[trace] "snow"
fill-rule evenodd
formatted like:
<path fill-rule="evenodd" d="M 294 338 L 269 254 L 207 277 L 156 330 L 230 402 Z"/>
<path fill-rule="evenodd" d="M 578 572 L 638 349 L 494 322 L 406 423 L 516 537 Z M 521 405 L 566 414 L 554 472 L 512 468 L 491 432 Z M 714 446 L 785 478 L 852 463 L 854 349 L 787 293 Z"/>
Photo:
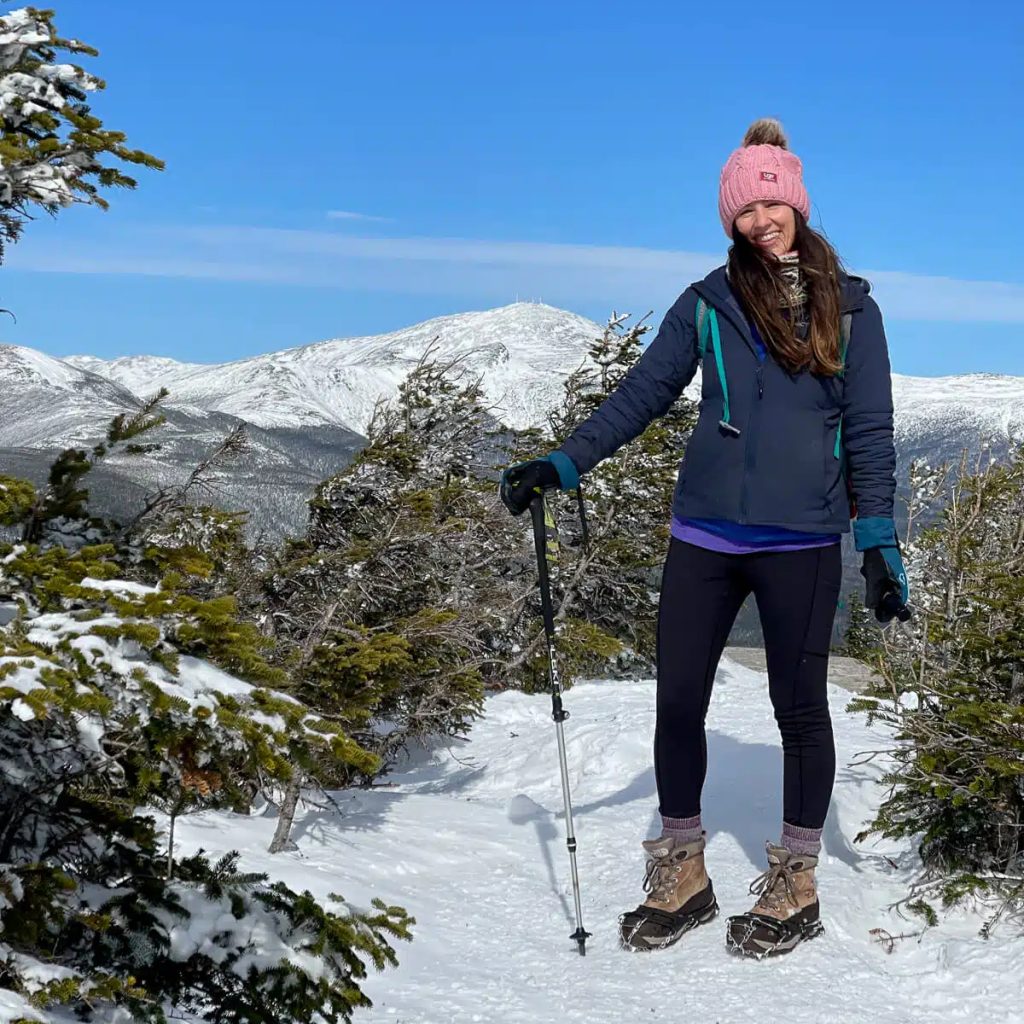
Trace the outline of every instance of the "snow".
<path fill-rule="evenodd" d="M 35 718 L 35 713 L 25 702 L 20 699 L 16 699 L 11 703 L 10 710 L 12 715 L 22 721 L 29 721 Z"/>
<path fill-rule="evenodd" d="M 26 383 L 30 381 L 43 383 L 62 391 L 72 390 L 81 376 L 81 372 L 63 360 L 51 357 L 29 347 L 17 345 L 1 345 L 0 352 L 3 356 L 4 381 Z"/>
<path fill-rule="evenodd" d="M 0 989 L 0 1024 L 6 1024 L 21 1019 L 34 1020 L 39 1019 L 38 1013 L 29 1001 L 9 989 Z"/>
<path fill-rule="evenodd" d="M 100 580 L 89 577 L 83 577 L 79 582 L 80 586 L 122 594 L 128 594 L 141 595 L 158 593 L 160 588 L 123 580 Z"/>
<path fill-rule="evenodd" d="M 182 362 L 171 358 L 147 355 L 124 356 L 109 360 L 87 356 L 69 356 L 65 361 L 78 369 L 94 373 L 121 384 L 138 396 L 151 396 L 164 384 L 178 376 L 205 368 L 203 364 Z"/>
<path fill-rule="evenodd" d="M 6 655 L 0 657 L 0 667 L 12 662 L 19 667 L 12 673 L 3 677 L 0 686 L 5 689 L 12 689 L 24 694 L 43 687 L 38 678 L 39 671 L 46 666 L 46 662 L 36 657 L 21 657 Z M 13 712 L 22 720 L 27 720 L 34 716 L 23 701 L 16 699 L 12 704 L 12 712 L 15 703 L 26 710 L 27 714 L 17 711 Z"/>
<path fill-rule="evenodd" d="M 7 130 L 17 129 L 36 114 L 61 110 L 66 105 L 64 96 L 54 83 L 60 83 L 66 90 L 90 92 L 102 87 L 100 80 L 80 68 L 66 64 L 36 63 L 27 52 L 30 47 L 43 47 L 52 42 L 46 12 L 41 15 L 33 8 L 21 8 L 0 17 L 0 110 Z M 0 161 L 0 200 L 17 209 L 24 203 L 67 207 L 77 199 L 72 184 L 93 166 L 94 160 L 68 136 L 54 133 L 61 142 L 57 149 L 42 156 L 25 158 L 8 151 Z"/>
<path fill-rule="evenodd" d="M 31 619 L 31 627 L 26 635 L 29 642 L 48 648 L 55 648 L 65 636 L 88 635 L 96 626 L 118 627 L 123 621 L 119 616 L 112 614 L 101 615 L 95 618 L 78 620 L 65 612 L 38 614 Z M 90 638 L 99 641 L 98 637 Z"/>
<path fill-rule="evenodd" d="M 186 655 L 180 655 L 177 676 L 158 664 L 141 662 L 136 658 L 137 644 L 133 641 L 111 642 L 91 632 L 98 626 L 119 627 L 125 620 L 113 613 L 79 621 L 65 612 L 39 614 L 33 618 L 25 637 L 29 642 L 50 649 L 65 641 L 92 665 L 108 664 L 111 670 L 127 677 L 141 667 L 148 678 L 170 696 L 183 699 L 192 707 L 216 711 L 220 705 L 219 695 L 228 695 L 247 702 L 258 687 L 243 681 L 207 661 Z M 43 659 L 2 656 L 0 663 L 16 662 L 19 668 L 1 681 L 3 685 L 27 693 L 40 687 L 37 674 L 48 664 Z M 266 713 L 252 706 L 246 712 L 249 719 L 283 735 L 288 726 L 282 715 Z M 104 588 L 114 592 L 149 593 L 157 590 L 122 580 L 107 580 Z M 80 721 L 80 732 L 89 743 L 97 744 L 103 735 L 102 728 Z M 26 703 L 15 701 L 20 707 L 13 712 L 25 720 L 35 716 Z M 299 702 L 289 695 L 274 691 L 268 691 L 275 700 L 298 706 Z"/>
<path fill-rule="evenodd" d="M 417 755 L 381 787 L 335 793 L 342 813 L 311 807 L 296 818 L 297 851 L 273 856 L 265 852 L 276 825 L 273 818 L 210 812 L 178 820 L 179 852 L 241 850 L 243 870 L 264 871 L 324 900 L 333 892 L 366 906 L 374 895 L 406 907 L 416 918 L 413 943 L 398 945 L 400 966 L 368 978 L 365 988 L 376 1005 L 355 1019 L 403 1024 L 498 1022 L 502 1024 L 575 1024 L 669 1018 L 727 1022 L 785 1020 L 935 1024 L 965 1021 L 1005 1024 L 1021 1021 L 1020 939 L 1004 926 L 986 941 L 977 936 L 982 917 L 965 909 L 886 953 L 870 930 L 879 927 L 894 935 L 921 930 L 916 919 L 903 920 L 886 907 L 904 896 L 918 863 L 907 841 L 851 842 L 882 799 L 881 766 L 854 766 L 857 752 L 882 746 L 889 737 L 844 710 L 849 693 L 829 687 L 839 757 L 834 800 L 825 832 L 819 879 L 826 934 L 779 959 L 761 963 L 739 960 L 724 950 L 725 916 L 750 908 L 747 885 L 764 868 L 764 841 L 779 837 L 782 759 L 764 675 L 723 660 L 708 719 L 709 773 L 704 798 L 708 866 L 723 913 L 665 952 L 635 955 L 617 948 L 616 918 L 641 900 L 642 838 L 658 833 L 651 751 L 654 721 L 654 683 L 589 682 L 568 691 L 566 732 L 585 925 L 593 934 L 581 959 L 568 937 L 574 927 L 555 737 L 548 697 L 509 692 L 490 697 L 467 742 Z"/>
<path fill-rule="evenodd" d="M 375 896 L 405 907 L 416 919 L 412 944 L 398 943 L 399 967 L 369 976 L 364 986 L 376 1005 L 356 1020 L 416 1024 L 487 1022 L 545 1024 L 647 1019 L 670 1012 L 708 1021 L 785 1020 L 1009 1024 L 1021 1021 L 1020 937 L 1004 922 L 987 941 L 977 934 L 984 917 L 969 909 L 958 909 L 929 931 L 887 909 L 904 896 L 919 864 L 909 841 L 852 842 L 883 799 L 882 763 L 856 764 L 858 753 L 888 746 L 888 733 L 845 711 L 849 693 L 829 688 L 839 766 L 818 876 L 826 933 L 778 961 L 740 961 L 724 949 L 725 916 L 750 908 L 747 885 L 764 868 L 764 841 L 778 838 L 782 759 L 765 675 L 723 660 L 708 718 L 709 775 L 703 799 L 709 866 L 723 914 L 664 952 L 636 956 L 617 947 L 617 916 L 642 900 L 640 840 L 658 831 L 653 770 L 654 684 L 650 681 L 581 683 L 567 693 L 566 746 L 574 806 L 585 926 L 593 933 L 583 959 L 568 938 L 574 926 L 555 735 L 548 696 L 508 692 L 490 696 L 468 739 L 418 751 L 373 789 L 336 792 L 333 805 L 301 808 L 293 830 L 295 851 L 272 856 L 266 852 L 277 822 L 270 816 L 207 812 L 177 820 L 176 855 L 205 850 L 214 858 L 239 849 L 241 871 L 262 872 L 326 903 L 337 893 L 365 908 Z M 313 970 L 314 960 L 282 943 L 259 912 L 235 920 L 226 900 L 211 905 L 186 892 L 193 919 L 167 919 L 173 948 L 181 955 L 208 951 L 211 924 L 256 943 L 238 969 L 273 965 L 284 956 Z M 32 618 L 29 640 L 50 645 L 65 640 L 125 675 L 140 664 L 102 637 L 81 634 L 120 621 L 112 614 L 82 622 L 63 612 Z M 150 679 L 195 706 L 215 707 L 215 693 L 245 698 L 254 688 L 203 660 L 182 655 L 176 679 L 158 664 L 145 666 Z M 18 666 L 2 684 L 25 695 L 37 688 L 45 659 L 0 657 Z M 76 723 L 87 750 L 101 750 L 104 723 L 85 715 Z M 0 1023 L 28 1013 L 14 994 L 0 990 Z M 26 721 L 35 714 L 26 700 L 10 700 L 12 714 Z M 283 730 L 285 722 L 250 708 L 249 716 Z M 909 934 L 888 953 L 879 938 Z M 93 581 L 117 593 L 123 581 Z"/>

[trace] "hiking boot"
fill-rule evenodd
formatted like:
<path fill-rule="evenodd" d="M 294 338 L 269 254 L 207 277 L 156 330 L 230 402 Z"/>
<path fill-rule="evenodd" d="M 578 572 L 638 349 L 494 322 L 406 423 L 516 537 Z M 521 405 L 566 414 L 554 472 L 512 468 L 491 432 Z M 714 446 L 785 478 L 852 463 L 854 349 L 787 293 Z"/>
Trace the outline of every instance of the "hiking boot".
<path fill-rule="evenodd" d="M 787 952 L 803 940 L 817 936 L 824 930 L 819 919 L 819 905 L 814 876 L 818 860 L 816 856 L 796 854 L 783 847 L 767 842 L 766 846 L 769 868 L 754 880 L 749 890 L 759 898 L 750 912 L 728 918 L 726 948 L 758 959 Z"/>
<path fill-rule="evenodd" d="M 634 910 L 620 916 L 620 940 L 623 947 L 632 951 L 645 951 L 664 948 L 673 944 L 688 930 L 715 917 L 718 909 L 711 882 L 705 870 L 704 858 L 705 834 L 700 839 L 687 843 L 667 836 L 643 842 L 647 863 L 643 886 L 649 897 Z"/>

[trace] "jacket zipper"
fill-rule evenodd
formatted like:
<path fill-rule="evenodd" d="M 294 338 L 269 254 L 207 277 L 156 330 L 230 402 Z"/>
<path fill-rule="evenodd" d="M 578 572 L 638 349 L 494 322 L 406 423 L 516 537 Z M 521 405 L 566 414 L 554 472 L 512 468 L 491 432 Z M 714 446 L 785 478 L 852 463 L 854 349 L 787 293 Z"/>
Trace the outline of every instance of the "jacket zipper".
<path fill-rule="evenodd" d="M 753 472 L 754 464 L 752 444 L 757 432 L 760 404 L 763 399 L 764 383 L 764 363 L 759 361 L 756 372 L 757 401 L 752 404 L 751 414 L 746 429 L 744 459 L 744 470 L 741 488 L 740 515 L 740 523 L 746 523 L 748 516 L 748 482 Z"/>

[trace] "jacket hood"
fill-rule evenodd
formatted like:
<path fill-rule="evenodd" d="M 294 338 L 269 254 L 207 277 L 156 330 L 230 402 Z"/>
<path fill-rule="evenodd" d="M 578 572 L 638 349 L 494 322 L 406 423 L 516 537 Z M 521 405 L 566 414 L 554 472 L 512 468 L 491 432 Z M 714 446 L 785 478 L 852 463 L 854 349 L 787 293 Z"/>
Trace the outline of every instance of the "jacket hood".
<path fill-rule="evenodd" d="M 864 298 L 868 296 L 871 290 L 871 285 L 866 279 L 858 276 L 842 273 L 840 283 L 842 302 L 842 312 L 848 312 L 862 308 Z"/>
<path fill-rule="evenodd" d="M 716 308 L 723 308 L 729 304 L 730 300 L 737 301 L 729 286 L 726 265 L 722 265 L 711 272 L 701 282 L 695 282 L 692 287 Z M 870 293 L 871 287 L 867 279 L 840 271 L 841 312 L 846 313 L 862 308 L 864 299 Z"/>

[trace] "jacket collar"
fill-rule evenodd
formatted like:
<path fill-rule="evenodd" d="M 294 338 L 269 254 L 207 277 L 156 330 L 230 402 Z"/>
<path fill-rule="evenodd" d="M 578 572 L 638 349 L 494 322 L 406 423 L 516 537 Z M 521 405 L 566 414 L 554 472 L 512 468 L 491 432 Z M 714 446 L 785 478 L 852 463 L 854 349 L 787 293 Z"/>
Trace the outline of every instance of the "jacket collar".
<path fill-rule="evenodd" d="M 756 354 L 756 349 L 746 317 L 738 300 L 728 282 L 726 265 L 722 265 L 714 270 L 701 281 L 693 284 L 695 291 L 720 313 L 728 317 L 752 351 Z M 854 312 L 863 308 L 863 301 L 870 291 L 870 284 L 865 279 L 840 271 L 841 314 Z"/>

